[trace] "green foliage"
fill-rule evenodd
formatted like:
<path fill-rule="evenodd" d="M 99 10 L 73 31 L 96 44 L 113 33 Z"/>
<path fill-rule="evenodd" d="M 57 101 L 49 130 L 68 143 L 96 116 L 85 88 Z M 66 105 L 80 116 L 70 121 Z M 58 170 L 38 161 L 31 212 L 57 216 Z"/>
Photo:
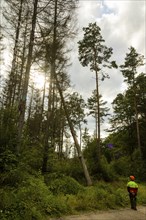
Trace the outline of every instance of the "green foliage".
<path fill-rule="evenodd" d="M 18 219 L 28 219 L 28 220 L 33 218 L 36 219 L 45 219 L 42 217 L 44 217 L 48 204 L 49 199 L 49 194 L 48 189 L 45 185 L 41 179 L 38 179 L 30 177 L 29 178 L 23 181 L 21 185 L 20 184 L 18 189 L 14 188 L 2 190 L 0 192 L 3 199 L 3 203 L 0 206 L 2 217 L 2 219 L 14 220 Z"/>
<path fill-rule="evenodd" d="M 24 146 L 19 159 L 20 159 L 21 163 L 25 164 L 26 168 L 28 168 L 27 171 L 30 172 L 39 171 L 41 170 L 42 162 L 43 148 L 41 144 L 37 142 L 35 143 L 29 144 L 26 146 Z"/>
<path fill-rule="evenodd" d="M 95 119 L 97 116 L 96 117 L 97 113 L 97 92 L 95 89 L 92 93 L 92 95 L 89 99 L 88 97 L 87 104 L 87 106 L 89 110 L 89 111 L 88 115 L 92 115 Z M 99 99 L 100 111 L 100 116 L 102 124 L 104 122 L 104 118 L 109 115 L 108 112 L 110 109 L 107 107 L 106 106 L 107 102 L 102 100 L 102 95 L 99 95 Z"/>
<path fill-rule="evenodd" d="M 138 198 L 138 203 L 146 205 L 146 189 L 145 184 L 139 184 Z"/>
<path fill-rule="evenodd" d="M 3 185 L 14 187 L 18 187 L 30 174 L 36 175 L 38 176 L 37 168 L 39 172 L 40 166 L 38 169 L 38 165 L 39 157 L 37 153 L 36 155 L 37 150 L 33 148 L 34 149 L 30 149 L 29 152 L 30 153 L 29 155 L 27 151 L 27 156 L 25 155 L 26 151 L 21 156 L 17 156 L 11 152 L 12 151 L 7 150 L 2 154 L 1 155 L 0 164 L 1 170 L 4 171 L 0 173 L 0 184 Z M 38 159 L 36 159 L 36 156 L 38 156 Z"/>
<path fill-rule="evenodd" d="M 114 209 L 119 207 L 123 207 L 127 206 L 129 199 L 127 192 L 126 186 L 126 182 L 121 184 L 117 182 L 110 184 L 111 183 L 106 183 L 102 181 L 101 181 L 97 183 L 96 182 L 95 186 L 85 188 L 85 192 L 81 191 L 78 193 L 76 197 L 74 196 L 68 196 L 68 200 L 67 203 L 73 208 L 74 212 L 77 211 L 86 211 L 97 210 Z"/>
<path fill-rule="evenodd" d="M 101 158 L 100 163 L 98 163 L 97 150 L 97 144 L 96 140 L 95 140 L 88 144 L 89 145 L 85 148 L 84 153 L 85 157 L 87 160 L 87 162 L 91 175 L 100 180 L 111 181 L 115 180 L 117 179 L 117 175 L 116 175 L 115 171 L 104 155 Z"/>
<path fill-rule="evenodd" d="M 100 164 L 100 178 L 104 180 L 109 182 L 117 179 L 116 173 L 112 166 L 110 166 L 112 165 L 108 163 L 106 157 L 103 156 L 101 159 Z"/>
<path fill-rule="evenodd" d="M 144 56 L 140 54 L 138 54 L 135 48 L 131 46 L 129 49 L 129 53 L 126 54 L 125 61 L 124 65 L 119 66 L 121 67 L 121 71 L 124 77 L 126 82 L 130 85 L 134 83 L 134 79 L 136 74 L 137 74 L 137 68 L 144 65 Z"/>
<path fill-rule="evenodd" d="M 5 172 L 9 171 L 14 168 L 15 168 L 18 162 L 16 155 L 11 152 L 11 151 L 7 149 L 7 150 L 1 153 L 0 156 L 0 168 L 1 172 Z"/>
<path fill-rule="evenodd" d="M 125 205 L 128 205 L 129 198 L 127 193 L 126 195 L 126 186 L 124 190 L 123 188 L 121 189 L 122 188 L 117 189 L 115 195 L 116 201 L 115 202 L 117 206 L 121 206 L 125 207 Z"/>
<path fill-rule="evenodd" d="M 87 147 L 85 148 L 83 153 L 84 153 L 85 158 L 87 159 L 87 163 L 89 168 L 89 170 L 91 174 L 91 175 L 95 175 L 97 172 L 98 164 L 97 149 L 97 141 L 94 139 L 93 141 L 89 143 Z"/>
<path fill-rule="evenodd" d="M 139 180 L 144 181 L 146 177 L 146 171 L 145 154 L 144 147 L 142 147 L 143 154 L 141 159 L 141 154 L 138 148 L 137 147 L 137 143 L 134 136 L 134 138 L 128 136 L 128 132 L 126 130 L 120 131 L 116 132 L 108 137 L 105 141 L 105 145 L 106 147 L 106 143 L 112 143 L 114 147 L 110 151 L 106 149 L 104 149 L 104 154 L 108 160 L 109 163 L 112 168 L 116 174 L 116 175 L 121 176 L 126 176 L 124 177 L 131 175 L 132 172 Z M 142 140 L 144 140 L 143 137 Z"/>
<path fill-rule="evenodd" d="M 54 194 L 56 195 L 61 193 L 65 195 L 67 194 L 71 194 L 76 195 L 79 191 L 83 190 L 83 187 L 74 179 L 70 177 L 66 176 L 64 176 L 64 177 L 56 179 L 51 181 L 51 183 L 49 183 L 49 190 Z"/>
<path fill-rule="evenodd" d="M 140 153 L 138 149 L 137 149 L 133 152 L 132 157 L 132 161 L 130 161 L 130 166 L 131 164 L 130 169 L 130 171 L 132 174 L 133 172 L 136 177 L 138 179 L 142 181 L 145 181 L 146 177 L 146 169 L 144 161 L 141 160 Z"/>
<path fill-rule="evenodd" d="M 75 93 L 69 95 L 68 100 L 66 103 L 68 110 L 69 115 L 72 122 L 74 126 L 79 126 L 79 125 L 81 122 L 86 123 L 84 110 L 85 108 L 85 102 L 81 95 L 80 96 L 77 92 L 73 92 Z"/>
<path fill-rule="evenodd" d="M 108 48 L 108 47 L 104 45 L 105 40 L 103 38 L 101 34 L 101 30 L 99 26 L 95 23 L 89 23 L 88 27 L 85 27 L 83 28 L 84 34 L 83 40 L 78 42 L 79 46 L 79 60 L 83 66 L 90 66 L 91 71 L 98 71 L 98 73 L 101 69 L 103 67 L 101 66 L 110 68 L 114 67 L 117 68 L 117 67 L 116 63 L 111 61 L 111 63 L 109 60 L 113 52 L 112 53 L 112 48 Z M 102 76 L 104 80 L 104 78 L 108 77 L 108 74 L 104 73 Z"/>
<path fill-rule="evenodd" d="M 125 157 L 120 157 L 119 159 L 115 160 L 112 161 L 111 165 L 117 175 L 122 176 L 126 176 L 124 177 L 131 175 L 129 174 L 130 172 L 130 159 L 128 157 L 124 156 Z"/>
<path fill-rule="evenodd" d="M 139 179 L 144 180 L 146 177 L 146 165 L 145 161 L 146 155 L 145 145 L 146 141 L 146 128 L 145 124 L 146 114 L 145 108 L 146 104 L 146 77 L 145 73 L 139 72 L 139 67 L 144 66 L 144 55 L 138 54 L 134 47 L 130 47 L 129 51 L 126 55 L 124 64 L 120 66 L 124 79 L 128 86 L 126 91 L 122 94 L 118 94 L 112 104 L 113 104 L 114 113 L 111 119 L 112 131 L 115 131 L 109 138 L 112 143 L 114 143 L 117 148 L 117 151 L 121 151 L 121 155 L 119 155 L 118 160 L 112 163 L 115 164 L 115 168 L 119 174 L 127 175 L 127 170 L 134 173 Z M 122 167 L 120 170 L 120 166 Z"/>
<path fill-rule="evenodd" d="M 18 189 L 11 188 L 1 189 L 0 191 L 0 195 L 2 199 L 0 203 L 0 209 L 1 219 L 6 220 L 4 219 L 11 220 L 21 220 L 25 219 L 29 220 L 33 219 L 37 220 L 41 220 L 46 219 L 47 214 L 48 215 L 58 215 L 67 213 L 69 208 L 66 203 L 66 199 L 65 197 L 53 196 L 53 194 L 49 191 L 47 186 L 43 183 L 43 178 L 34 178 L 30 176 L 30 177 L 22 182 Z"/>
<path fill-rule="evenodd" d="M 90 187 L 84 187 L 71 178 L 69 177 L 64 177 L 54 180 L 48 187 L 44 182 L 43 176 L 34 177 L 29 175 L 19 184 L 19 187 L 6 187 L 0 188 L 0 218 L 3 220 L 21 220 L 25 219 L 30 220 L 34 219 L 37 220 L 45 220 L 50 216 L 59 216 L 63 215 L 76 213 L 82 211 L 98 210 L 111 209 L 116 209 L 119 207 L 125 207 L 129 205 L 129 198 L 126 185 L 127 185 L 127 180 L 125 179 L 115 182 L 109 183 L 102 181 L 95 183 L 95 185 Z M 146 204 L 146 192 L 145 185 L 138 183 L 139 187 L 138 198 L 138 204 Z"/>
<path fill-rule="evenodd" d="M 0 109 L 0 122 L 1 120 L 0 127 L 0 141 L 1 143 L 0 154 L 4 152 L 4 151 L 8 149 L 13 152 L 17 151 L 16 150 L 16 146 L 17 140 L 16 141 L 17 135 L 17 128 L 16 124 L 18 115 L 17 109 L 15 108 L 10 108 L 8 109 Z"/>
<path fill-rule="evenodd" d="M 83 170 L 80 162 L 78 158 L 74 158 L 62 160 L 59 160 L 55 158 L 51 162 L 51 158 L 49 161 L 49 166 L 51 169 L 51 173 L 45 175 L 46 182 L 48 182 L 50 180 L 59 178 L 63 176 L 69 176 L 75 179 L 79 182 L 83 184 L 85 184 L 85 180 Z"/>

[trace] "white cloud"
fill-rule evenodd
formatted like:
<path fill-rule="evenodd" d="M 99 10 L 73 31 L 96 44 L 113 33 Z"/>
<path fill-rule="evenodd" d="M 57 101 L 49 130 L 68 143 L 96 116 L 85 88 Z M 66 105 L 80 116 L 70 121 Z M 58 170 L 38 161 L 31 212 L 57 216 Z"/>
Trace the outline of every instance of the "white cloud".
<path fill-rule="evenodd" d="M 83 36 L 82 28 L 88 26 L 89 23 L 96 21 L 99 26 L 100 26 L 102 35 L 105 40 L 105 44 L 109 47 L 113 47 L 113 59 L 115 59 L 120 66 L 123 62 L 129 47 L 131 46 L 135 47 L 138 52 L 146 57 L 146 49 L 145 41 L 146 35 L 145 23 L 146 9 L 146 4 L 145 0 L 124 0 L 126 1 L 118 0 L 101 0 L 87 1 L 80 0 L 79 4 L 78 15 L 78 22 L 79 32 L 76 38 L 74 45 L 74 50 L 72 54 L 72 60 L 73 64 L 70 70 L 71 78 L 72 83 L 75 85 L 75 90 L 77 91 L 86 99 L 90 96 L 92 92 L 95 88 L 94 74 L 90 72 L 89 68 L 82 67 L 78 60 L 78 54 L 77 41 L 81 40 Z M 100 83 L 100 90 L 102 94 L 105 101 L 108 101 L 109 106 L 111 106 L 111 103 L 118 93 L 122 92 L 126 88 L 123 82 L 123 78 L 121 73 L 117 70 L 109 70 L 110 78 Z M 88 126 L 94 131 L 93 122 L 90 127 L 90 120 Z"/>

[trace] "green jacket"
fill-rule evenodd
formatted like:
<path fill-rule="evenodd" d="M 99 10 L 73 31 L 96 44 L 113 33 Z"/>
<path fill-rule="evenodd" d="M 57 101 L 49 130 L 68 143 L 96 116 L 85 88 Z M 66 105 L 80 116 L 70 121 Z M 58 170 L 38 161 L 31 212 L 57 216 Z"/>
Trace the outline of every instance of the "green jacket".
<path fill-rule="evenodd" d="M 133 193 L 137 194 L 138 190 L 138 184 L 137 183 L 133 181 L 129 181 L 127 184 L 127 189 L 129 193 Z"/>

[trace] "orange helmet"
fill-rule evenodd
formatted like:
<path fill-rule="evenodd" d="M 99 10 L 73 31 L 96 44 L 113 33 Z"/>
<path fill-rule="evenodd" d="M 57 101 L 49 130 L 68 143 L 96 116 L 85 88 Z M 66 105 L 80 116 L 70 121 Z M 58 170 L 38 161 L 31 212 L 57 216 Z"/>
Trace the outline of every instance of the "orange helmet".
<path fill-rule="evenodd" d="M 135 177 L 134 176 L 130 176 L 130 178 L 133 182 L 135 179 Z"/>

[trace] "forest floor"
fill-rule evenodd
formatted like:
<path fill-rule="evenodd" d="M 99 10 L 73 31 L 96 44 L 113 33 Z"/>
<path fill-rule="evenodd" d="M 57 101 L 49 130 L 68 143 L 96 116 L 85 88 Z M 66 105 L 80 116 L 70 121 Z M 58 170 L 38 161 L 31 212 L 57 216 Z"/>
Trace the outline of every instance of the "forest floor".
<path fill-rule="evenodd" d="M 106 211 L 100 211 L 81 214 L 79 215 L 65 216 L 58 218 L 53 218 L 50 220 L 146 220 L 146 206 L 138 206 L 137 209 L 137 211 L 133 210 L 127 208 L 127 209 L 114 210 Z"/>

